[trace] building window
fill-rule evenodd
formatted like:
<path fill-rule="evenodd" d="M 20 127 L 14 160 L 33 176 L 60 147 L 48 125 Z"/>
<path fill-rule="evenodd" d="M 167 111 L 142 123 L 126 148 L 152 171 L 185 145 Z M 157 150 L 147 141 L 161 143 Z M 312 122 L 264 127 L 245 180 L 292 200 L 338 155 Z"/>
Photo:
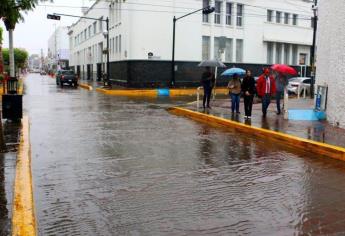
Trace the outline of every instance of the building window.
<path fill-rule="evenodd" d="M 93 34 L 95 35 L 97 32 L 97 22 L 94 22 L 93 25 Z"/>
<path fill-rule="evenodd" d="M 314 17 L 311 17 L 311 28 L 314 28 Z"/>
<path fill-rule="evenodd" d="M 91 26 L 91 24 L 88 28 L 88 35 L 89 33 L 88 37 L 91 38 L 92 31 Z"/>
<path fill-rule="evenodd" d="M 281 64 L 282 62 L 282 43 L 276 43 L 276 62 L 277 64 Z"/>
<path fill-rule="evenodd" d="M 288 65 L 290 64 L 290 46 L 289 44 L 285 44 L 284 47 L 284 63 Z"/>
<path fill-rule="evenodd" d="M 216 24 L 220 24 L 221 22 L 221 6 L 222 2 L 221 1 L 217 1 L 215 2 L 215 6 L 214 23 Z"/>
<path fill-rule="evenodd" d="M 103 32 L 103 17 L 101 17 L 99 21 L 99 32 Z"/>
<path fill-rule="evenodd" d="M 210 37 L 208 36 L 202 36 L 202 60 L 206 60 L 210 59 Z"/>
<path fill-rule="evenodd" d="M 228 25 L 232 25 L 232 3 L 228 3 L 230 2 L 226 3 L 226 24 Z"/>
<path fill-rule="evenodd" d="M 267 42 L 267 64 L 273 64 L 273 54 L 274 56 L 273 52 L 274 48 L 273 46 L 275 45 L 271 42 Z"/>
<path fill-rule="evenodd" d="M 229 38 L 227 40 L 226 38 L 225 57 L 225 61 L 228 62 L 233 62 L 233 39 Z"/>
<path fill-rule="evenodd" d="M 308 55 L 304 53 L 300 53 L 299 56 L 299 65 L 306 65 L 307 56 Z"/>
<path fill-rule="evenodd" d="M 297 14 L 293 14 L 293 25 L 297 25 L 297 21 L 298 15 Z"/>
<path fill-rule="evenodd" d="M 221 58 L 221 50 L 220 45 L 221 41 L 220 43 L 221 39 L 218 37 L 214 37 L 214 58 L 220 60 Z"/>
<path fill-rule="evenodd" d="M 284 13 L 284 24 L 289 24 L 289 22 L 290 14 L 288 13 Z"/>
<path fill-rule="evenodd" d="M 236 39 L 236 62 L 239 63 L 243 62 L 243 40 L 241 39 Z"/>
<path fill-rule="evenodd" d="M 276 14 L 276 23 L 281 23 L 281 14 L 283 14 L 279 11 L 277 11 Z"/>
<path fill-rule="evenodd" d="M 84 40 L 88 39 L 87 38 L 87 29 L 85 29 L 84 32 Z"/>
<path fill-rule="evenodd" d="M 117 35 L 115 41 L 116 41 L 115 45 L 116 49 L 116 53 L 120 52 L 119 51 L 119 44 L 118 40 L 119 42 L 118 37 Z"/>
<path fill-rule="evenodd" d="M 202 14 L 203 19 L 202 17 L 204 23 L 208 23 L 209 21 L 209 15 L 207 14 Z M 203 0 L 203 8 L 205 8 L 209 6 L 210 5 L 210 1 L 208 0 Z"/>
<path fill-rule="evenodd" d="M 120 41 L 122 41 L 121 37 L 122 38 L 120 34 L 119 36 L 119 53 L 121 53 L 122 49 L 122 42 Z"/>
<path fill-rule="evenodd" d="M 237 26 L 242 27 L 243 25 L 243 8 L 244 8 L 242 4 L 237 4 Z"/>
<path fill-rule="evenodd" d="M 297 65 L 297 60 L 298 46 L 296 45 L 292 45 L 292 65 Z"/>
<path fill-rule="evenodd" d="M 271 10 L 267 10 L 267 22 L 272 22 L 273 20 L 273 11 Z"/>

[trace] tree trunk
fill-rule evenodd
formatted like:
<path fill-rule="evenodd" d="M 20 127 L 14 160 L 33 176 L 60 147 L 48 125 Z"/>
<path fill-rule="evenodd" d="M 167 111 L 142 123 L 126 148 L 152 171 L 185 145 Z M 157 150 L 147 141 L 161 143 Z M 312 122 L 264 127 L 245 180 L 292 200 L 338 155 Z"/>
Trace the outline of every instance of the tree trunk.
<path fill-rule="evenodd" d="M 14 77 L 15 75 L 15 67 L 14 54 L 13 37 L 13 29 L 10 29 L 9 32 L 9 54 L 10 70 L 10 77 Z"/>

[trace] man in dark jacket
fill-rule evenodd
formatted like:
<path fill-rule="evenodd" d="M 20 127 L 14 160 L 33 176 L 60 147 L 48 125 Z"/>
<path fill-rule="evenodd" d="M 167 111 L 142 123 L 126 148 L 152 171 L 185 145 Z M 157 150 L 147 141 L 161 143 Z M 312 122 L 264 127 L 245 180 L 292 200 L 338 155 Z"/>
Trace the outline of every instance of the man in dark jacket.
<path fill-rule="evenodd" d="M 250 69 L 246 71 L 246 75 L 243 79 L 241 88 L 244 99 L 245 115 L 245 119 L 251 119 L 252 108 L 254 95 L 256 90 L 255 85 L 255 79 L 252 77 Z"/>
<path fill-rule="evenodd" d="M 202 75 L 201 82 L 202 85 L 204 89 L 203 104 L 203 108 L 205 109 L 207 105 L 207 108 L 211 108 L 210 105 L 210 101 L 213 85 L 214 87 L 215 78 L 214 74 L 211 72 L 211 68 L 210 67 L 206 67 L 205 70 Z"/>

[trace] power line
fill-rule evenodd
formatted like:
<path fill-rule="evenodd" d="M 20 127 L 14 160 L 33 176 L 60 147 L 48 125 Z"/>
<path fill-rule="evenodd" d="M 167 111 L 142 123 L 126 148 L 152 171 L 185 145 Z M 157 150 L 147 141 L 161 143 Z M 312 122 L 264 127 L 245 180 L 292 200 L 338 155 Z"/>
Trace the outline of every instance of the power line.
<path fill-rule="evenodd" d="M 159 13 L 179 13 L 184 14 L 189 12 L 176 11 L 160 10 L 155 10 L 135 9 L 129 9 L 121 8 L 120 11 L 125 11 L 140 12 Z M 40 7 L 63 8 L 82 8 L 77 6 L 57 5 L 53 6 L 47 5 L 42 5 L 42 4 L 38 6 Z M 267 16 L 268 15 L 252 13 L 246 11 L 245 12 L 242 16 L 255 17 L 261 17 L 266 18 Z M 310 21 L 311 19 L 311 17 L 304 17 L 298 16 L 297 18 L 291 17 L 287 18 L 290 19 L 297 19 Z M 109 8 L 103 8 L 99 7 L 99 8 L 94 7 L 91 9 L 100 10 L 109 10 Z M 224 13 L 224 11 L 219 12 L 222 13 Z M 290 13 L 289 13 L 290 15 L 292 14 Z M 284 19 L 286 18 L 284 17 L 283 17 Z"/>

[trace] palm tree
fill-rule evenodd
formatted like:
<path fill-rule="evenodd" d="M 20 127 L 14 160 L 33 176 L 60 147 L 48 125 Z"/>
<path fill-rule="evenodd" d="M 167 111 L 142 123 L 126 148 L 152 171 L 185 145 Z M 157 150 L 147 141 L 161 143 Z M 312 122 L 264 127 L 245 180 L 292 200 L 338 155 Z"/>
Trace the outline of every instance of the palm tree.
<path fill-rule="evenodd" d="M 13 32 L 17 23 L 20 21 L 24 21 L 24 16 L 23 18 L 22 12 L 26 12 L 34 9 L 38 3 L 40 1 L 36 0 L 0 0 L 0 17 L 3 20 L 7 30 L 9 33 L 9 46 L 10 76 L 13 77 L 15 76 L 14 54 L 13 39 Z M 52 2 L 54 0 L 39 0 L 42 2 L 48 1 Z"/>

